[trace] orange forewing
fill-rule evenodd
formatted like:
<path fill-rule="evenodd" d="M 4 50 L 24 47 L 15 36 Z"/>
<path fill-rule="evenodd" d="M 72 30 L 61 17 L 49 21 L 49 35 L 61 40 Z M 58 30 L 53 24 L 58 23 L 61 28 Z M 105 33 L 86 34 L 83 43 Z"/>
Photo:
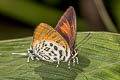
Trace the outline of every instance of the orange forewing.
<path fill-rule="evenodd" d="M 62 17 L 61 18 L 56 26 L 56 28 L 55 29 L 62 35 L 69 45 L 70 48 L 73 49 L 74 49 L 75 40 L 76 30 L 76 16 L 75 11 L 73 7 L 69 7 Z"/>
<path fill-rule="evenodd" d="M 67 50 L 69 46 L 68 45 L 68 44 L 64 38 L 53 28 L 47 24 L 43 23 L 40 24 L 40 26 L 39 24 L 35 30 L 33 38 L 32 45 L 33 47 L 40 42 L 44 40 L 52 42 L 55 42 L 61 45 L 62 46 L 64 46 L 66 50 Z"/>

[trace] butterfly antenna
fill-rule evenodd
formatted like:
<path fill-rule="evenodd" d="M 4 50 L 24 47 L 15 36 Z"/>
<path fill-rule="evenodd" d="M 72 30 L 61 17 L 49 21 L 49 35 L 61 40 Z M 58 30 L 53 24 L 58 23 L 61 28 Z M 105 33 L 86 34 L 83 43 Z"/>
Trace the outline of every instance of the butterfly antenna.
<path fill-rule="evenodd" d="M 90 32 L 86 35 L 88 36 L 86 36 L 79 42 L 78 43 L 75 48 L 75 49 L 79 49 L 77 48 L 84 44 L 86 43 L 86 40 L 87 42 L 90 38 L 89 35 L 90 37 Z M 82 42 L 83 42 L 83 43 L 82 44 Z"/>

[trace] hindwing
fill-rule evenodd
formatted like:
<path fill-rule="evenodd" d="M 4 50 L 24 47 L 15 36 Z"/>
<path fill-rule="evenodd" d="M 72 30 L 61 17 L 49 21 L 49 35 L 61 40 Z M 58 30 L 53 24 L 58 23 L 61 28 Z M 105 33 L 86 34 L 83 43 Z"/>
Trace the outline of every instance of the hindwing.
<path fill-rule="evenodd" d="M 65 48 L 66 51 L 69 47 L 68 44 L 64 38 L 53 28 L 47 24 L 43 23 L 40 23 L 35 30 L 33 38 L 32 45 L 33 47 L 40 42 L 44 40 L 51 42 L 55 42 L 59 44 Z"/>

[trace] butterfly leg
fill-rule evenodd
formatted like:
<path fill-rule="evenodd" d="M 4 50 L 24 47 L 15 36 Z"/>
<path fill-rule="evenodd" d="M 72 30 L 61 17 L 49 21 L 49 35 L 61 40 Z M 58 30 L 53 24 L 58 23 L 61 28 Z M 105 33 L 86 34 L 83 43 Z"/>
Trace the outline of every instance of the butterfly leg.
<path fill-rule="evenodd" d="M 37 60 L 41 60 L 37 57 L 36 58 Z"/>
<path fill-rule="evenodd" d="M 59 67 L 59 61 L 58 59 L 56 67 Z"/>
<path fill-rule="evenodd" d="M 77 65 L 78 63 L 79 65 L 79 62 L 78 57 L 75 57 Z"/>
<path fill-rule="evenodd" d="M 73 66 L 75 66 L 75 57 L 73 60 Z"/>
<path fill-rule="evenodd" d="M 77 54 L 78 56 L 78 51 L 75 50 L 75 53 L 72 58 L 73 60 L 73 66 L 76 64 L 74 63 L 79 64 Z"/>
<path fill-rule="evenodd" d="M 27 62 L 30 62 L 30 59 L 34 60 L 34 56 L 31 54 L 30 53 L 27 59 Z"/>
<path fill-rule="evenodd" d="M 73 66 L 75 66 L 75 62 L 77 64 L 79 64 L 78 57 L 75 57 L 73 60 Z"/>
<path fill-rule="evenodd" d="M 70 59 L 68 62 L 68 69 L 70 69 Z"/>

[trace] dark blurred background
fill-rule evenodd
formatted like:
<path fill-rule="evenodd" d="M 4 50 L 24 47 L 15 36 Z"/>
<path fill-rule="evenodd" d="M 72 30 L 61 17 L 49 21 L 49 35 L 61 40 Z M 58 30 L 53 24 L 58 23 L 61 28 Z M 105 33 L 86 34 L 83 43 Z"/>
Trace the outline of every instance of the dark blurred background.
<path fill-rule="evenodd" d="M 18 38 L 26 37 L 34 35 L 33 34 L 34 29 L 40 22 L 46 23 L 54 27 L 55 27 L 58 21 L 63 14 L 66 9 L 70 6 L 72 6 L 75 8 L 77 16 L 77 31 L 101 31 L 114 32 L 119 33 L 120 31 L 120 0 L 0 0 L 0 40 L 4 40 Z"/>

